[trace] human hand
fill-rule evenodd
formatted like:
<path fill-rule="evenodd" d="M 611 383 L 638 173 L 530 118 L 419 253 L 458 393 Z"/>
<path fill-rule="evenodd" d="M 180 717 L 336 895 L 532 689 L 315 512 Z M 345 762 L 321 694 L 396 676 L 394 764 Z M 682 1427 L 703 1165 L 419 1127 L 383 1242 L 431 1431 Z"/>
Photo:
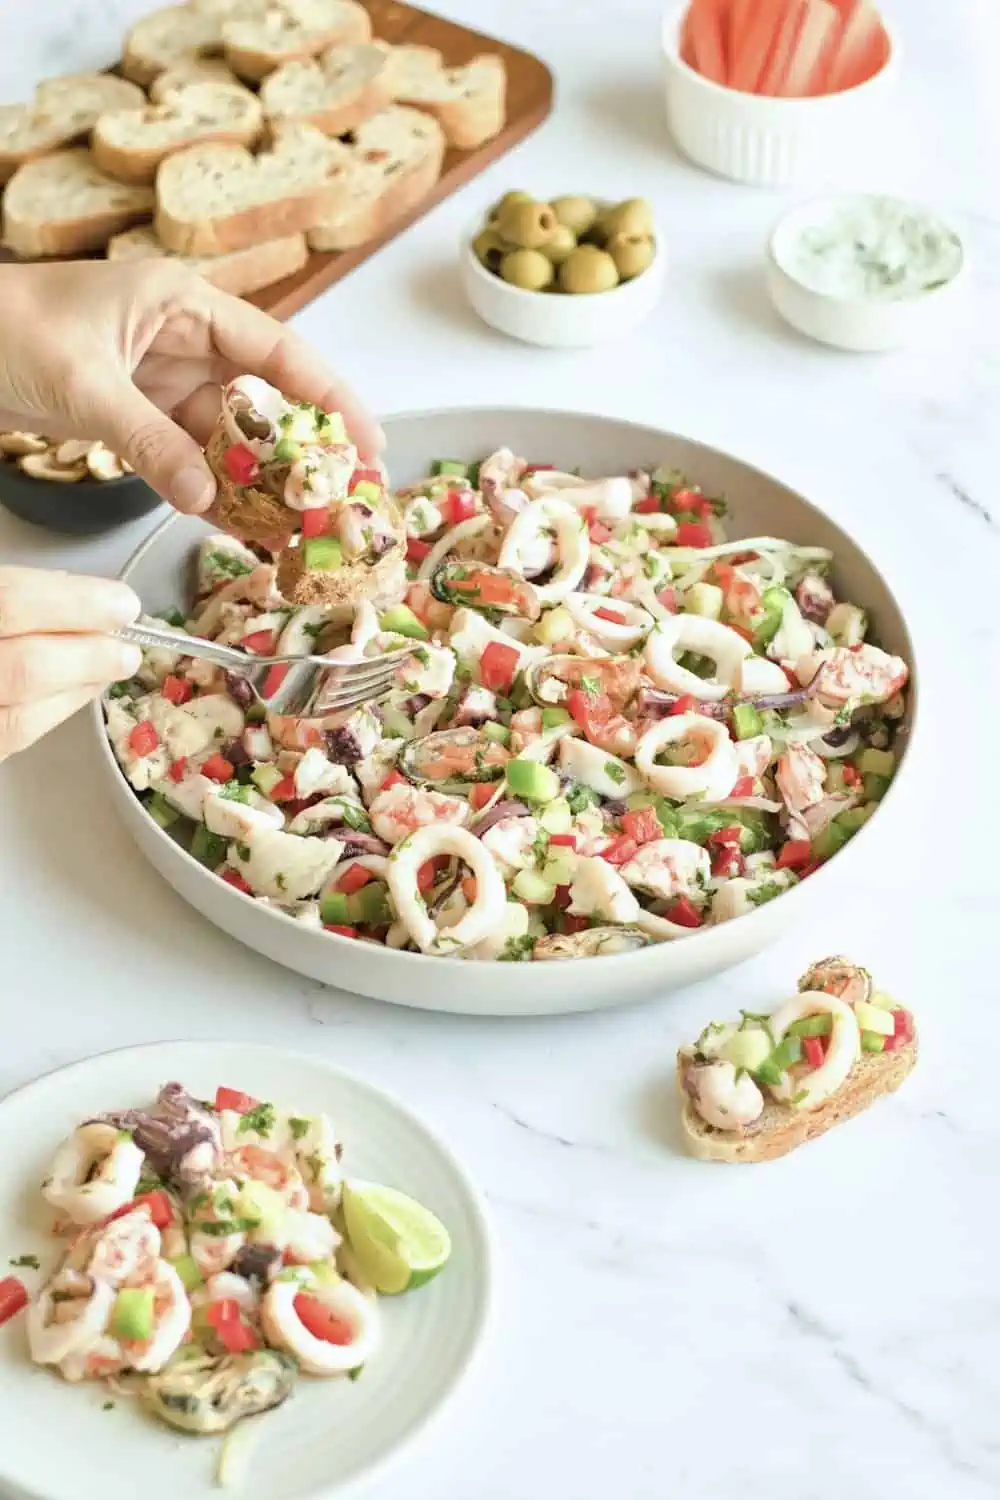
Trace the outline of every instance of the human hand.
<path fill-rule="evenodd" d="M 131 263 L 85 262 L 0 266 L 0 421 L 5 427 L 39 431 L 51 436 L 99 439 L 122 457 L 155 489 L 181 511 L 202 512 L 213 502 L 216 483 L 201 451 L 219 415 L 220 386 L 243 372 L 263 377 L 289 397 L 341 412 L 363 459 L 373 460 L 383 441 L 373 417 L 305 341 L 251 304 L 222 292 L 182 265 L 165 260 Z"/>
<path fill-rule="evenodd" d="M 140 601 L 128 586 L 120 582 L 59 572 L 0 566 L 0 761 L 28 746 L 100 693 L 109 683 L 131 677 L 139 669 L 142 653 L 138 647 L 113 638 L 113 632 L 138 618 Z"/>

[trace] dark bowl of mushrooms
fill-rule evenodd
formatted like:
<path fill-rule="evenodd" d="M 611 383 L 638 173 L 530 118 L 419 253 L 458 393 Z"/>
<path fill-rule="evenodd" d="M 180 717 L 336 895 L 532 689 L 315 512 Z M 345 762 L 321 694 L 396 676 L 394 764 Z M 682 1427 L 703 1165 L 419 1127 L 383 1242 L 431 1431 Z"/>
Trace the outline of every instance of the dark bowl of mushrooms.
<path fill-rule="evenodd" d="M 99 442 L 71 440 L 59 441 L 29 432 L 0 432 L 0 503 L 18 518 L 60 533 L 82 536 L 102 533 L 152 512 L 161 502 L 160 497 L 117 456 Z"/>

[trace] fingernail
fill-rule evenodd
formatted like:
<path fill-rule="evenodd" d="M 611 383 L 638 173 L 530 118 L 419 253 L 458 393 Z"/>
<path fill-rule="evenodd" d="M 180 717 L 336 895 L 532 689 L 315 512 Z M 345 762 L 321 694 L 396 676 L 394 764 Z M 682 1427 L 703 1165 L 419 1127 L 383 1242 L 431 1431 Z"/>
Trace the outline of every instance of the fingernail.
<path fill-rule="evenodd" d="M 124 680 L 130 678 L 136 674 L 142 664 L 142 649 L 135 645 L 130 643 L 122 643 L 120 655 L 120 667 L 115 680 Z"/>
<path fill-rule="evenodd" d="M 112 610 L 113 617 L 119 621 L 120 625 L 132 624 L 138 617 L 141 612 L 141 602 L 132 588 L 123 583 L 115 583 Z"/>
<path fill-rule="evenodd" d="M 214 496 L 214 487 L 210 475 L 202 468 L 191 467 L 181 470 L 174 480 L 171 487 L 171 500 L 175 507 L 182 512 L 196 514 L 208 508 Z"/>

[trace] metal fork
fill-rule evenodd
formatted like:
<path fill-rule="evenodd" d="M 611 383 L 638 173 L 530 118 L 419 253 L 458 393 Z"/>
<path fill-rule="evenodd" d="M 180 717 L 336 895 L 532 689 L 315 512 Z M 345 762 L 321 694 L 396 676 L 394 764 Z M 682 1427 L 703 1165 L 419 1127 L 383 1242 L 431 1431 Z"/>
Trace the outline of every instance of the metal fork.
<path fill-rule="evenodd" d="M 319 656 L 256 656 L 170 628 L 133 624 L 118 631 L 119 638 L 137 645 L 202 659 L 221 667 L 246 683 L 251 695 L 244 708 L 255 702 L 271 713 L 300 717 L 319 717 L 381 701 L 391 691 L 396 667 L 412 653 L 408 648 L 352 663 L 332 663 Z M 287 667 L 283 673 L 271 673 L 275 667 Z"/>

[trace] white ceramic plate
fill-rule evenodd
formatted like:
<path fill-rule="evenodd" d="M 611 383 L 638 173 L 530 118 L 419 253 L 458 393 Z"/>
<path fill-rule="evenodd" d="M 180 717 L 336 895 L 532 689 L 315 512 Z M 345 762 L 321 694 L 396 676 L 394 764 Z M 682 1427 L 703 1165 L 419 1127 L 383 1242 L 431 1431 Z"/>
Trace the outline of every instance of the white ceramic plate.
<path fill-rule="evenodd" d="M 110 1394 L 102 1384 L 70 1385 L 27 1360 L 23 1315 L 0 1329 L 0 1492 L 22 1500 L 204 1500 L 224 1494 L 303 1500 L 340 1492 L 397 1456 L 454 1394 L 483 1335 L 490 1297 L 491 1255 L 488 1229 L 478 1192 L 447 1148 L 403 1106 L 372 1086 L 318 1060 L 252 1044 L 164 1043 L 103 1054 L 46 1076 L 0 1102 L 0 1276 L 7 1275 L 10 1258 L 34 1253 L 47 1271 L 55 1262 L 53 1238 L 45 1231 L 51 1217 L 38 1190 L 55 1147 L 89 1113 L 148 1102 L 162 1083 L 176 1078 L 198 1095 L 211 1096 L 221 1083 L 307 1111 L 328 1111 L 345 1146 L 345 1172 L 399 1187 L 430 1207 L 450 1229 L 454 1254 L 445 1269 L 426 1287 L 398 1298 L 380 1298 L 384 1343 L 358 1381 L 303 1379 L 284 1406 L 257 1419 L 247 1481 L 237 1490 L 219 1491 L 214 1482 L 220 1439 L 186 1437 L 144 1417 L 132 1401 L 117 1399 L 113 1410 L 102 1410 Z M 34 1288 L 41 1274 L 17 1271 Z"/>
<path fill-rule="evenodd" d="M 114 761 L 99 703 L 90 711 L 110 799 L 143 854 L 190 904 L 224 931 L 273 960 L 322 983 L 405 1006 L 470 1014 L 528 1016 L 600 1009 L 680 989 L 754 955 L 802 918 L 810 902 L 822 903 L 827 891 L 825 870 L 751 914 L 692 933 L 691 937 L 615 956 L 521 965 L 495 962 L 470 963 L 395 950 L 313 929 L 233 888 L 208 871 L 152 820 Z M 898 604 L 881 574 L 859 545 L 809 501 L 772 477 L 724 453 L 675 434 L 593 414 L 513 408 L 479 408 L 412 413 L 386 419 L 387 457 L 394 485 L 405 485 L 427 475 L 432 458 L 479 459 L 505 444 L 530 459 L 597 476 L 663 463 L 679 469 L 711 494 L 725 495 L 729 503 L 728 532 L 734 538 L 768 534 L 833 550 L 833 581 L 839 595 L 868 609 L 880 644 L 915 667 L 912 644 Z M 191 605 L 194 555 L 206 528 L 198 517 L 174 516 L 152 533 L 122 571 L 150 612 Z M 906 752 L 880 811 L 835 857 L 838 870 L 852 866 L 863 881 L 865 859 L 886 819 L 908 761 Z M 912 732 L 917 694 L 910 681 L 907 729 Z"/>

